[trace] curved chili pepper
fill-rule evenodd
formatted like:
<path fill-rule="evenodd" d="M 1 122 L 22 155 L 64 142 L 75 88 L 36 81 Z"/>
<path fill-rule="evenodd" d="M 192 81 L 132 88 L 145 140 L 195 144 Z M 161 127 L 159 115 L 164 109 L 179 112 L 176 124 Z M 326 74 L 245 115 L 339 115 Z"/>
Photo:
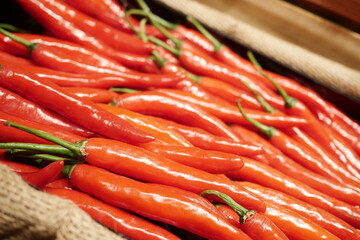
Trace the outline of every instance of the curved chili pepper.
<path fill-rule="evenodd" d="M 27 59 L 20 57 L 18 57 L 3 51 L 0 51 L 0 62 L 3 64 L 12 64 L 25 65 L 29 65 L 34 66 L 35 64 L 31 61 Z"/>
<path fill-rule="evenodd" d="M 351 204 L 357 204 L 358 198 L 354 196 L 360 194 L 358 190 L 351 186 L 350 187 L 339 183 L 331 179 L 322 176 L 313 172 L 299 164 L 294 161 L 286 156 L 279 150 L 273 146 L 266 140 L 255 133 L 244 128 L 238 125 L 237 126 L 233 125 L 231 128 L 243 142 L 247 142 L 249 144 L 260 146 L 265 150 L 265 154 L 253 156 L 254 159 L 261 161 L 265 158 L 269 165 L 274 168 L 286 175 L 296 179 L 299 181 L 304 182 L 309 186 L 323 193 Z M 354 197 L 347 196 L 347 194 L 353 195 Z"/>
<path fill-rule="evenodd" d="M 221 204 L 218 208 L 220 212 L 228 218 L 230 218 L 230 222 L 235 226 L 242 230 L 250 237 L 254 240 L 288 240 L 284 233 L 269 219 L 266 216 L 259 214 L 252 210 L 248 210 L 239 205 L 235 201 L 225 194 L 212 190 L 206 190 L 200 194 L 205 197 L 209 195 L 213 195 L 216 196 L 225 202 L 228 205 Z M 230 213 L 236 213 L 234 215 Z M 227 205 L 229 208 L 226 208 Z"/>
<path fill-rule="evenodd" d="M 61 179 L 58 179 L 49 183 L 44 187 L 46 187 L 45 190 L 49 188 L 64 189 L 70 189 L 70 190 L 74 188 L 71 184 L 69 180 L 65 178 Z"/>
<path fill-rule="evenodd" d="M 117 116 L 131 123 L 135 126 L 143 130 L 152 134 L 156 139 L 151 143 L 159 143 L 169 145 L 189 147 L 193 145 L 182 136 L 176 132 L 171 130 L 166 126 L 155 119 L 149 116 L 144 115 L 134 112 L 121 108 L 104 104 L 99 104 L 99 106 Z M 149 143 L 142 143 L 138 145 L 144 147 Z"/>
<path fill-rule="evenodd" d="M 238 110 L 236 106 L 225 102 L 217 102 L 203 99 L 192 94 L 186 92 L 173 89 L 156 89 L 156 91 L 174 98 L 181 100 L 190 104 L 198 107 L 212 114 L 227 123 L 236 123 L 244 125 L 249 125 L 249 123 Z M 285 115 L 271 114 L 265 113 L 261 111 L 246 109 L 247 115 L 256 120 L 262 123 L 270 125 L 277 127 L 302 126 L 307 124 L 305 119 L 290 117 Z"/>
<path fill-rule="evenodd" d="M 155 118 L 156 120 L 165 125 L 170 129 L 175 131 L 179 133 L 183 136 L 195 146 L 203 149 L 210 150 L 219 151 L 236 154 L 241 156 L 245 156 L 249 157 L 260 154 L 264 153 L 263 149 L 255 145 L 245 144 L 241 142 L 237 142 L 227 138 L 223 137 L 216 136 L 202 129 L 179 124 L 175 122 L 160 118 Z"/>
<path fill-rule="evenodd" d="M 29 51 L 21 45 L 10 38 L 2 34 L 0 34 L 0 44 L 2 47 L 2 51 L 6 52 L 13 55 L 20 57 L 28 58 L 29 56 Z"/>
<path fill-rule="evenodd" d="M 26 172 L 18 173 L 22 178 L 25 181 L 36 187 L 41 188 L 45 186 L 47 184 L 55 180 L 61 172 L 64 166 L 64 162 L 63 160 L 59 160 L 54 162 L 35 172 L 31 172 L 25 173 Z"/>
<path fill-rule="evenodd" d="M 74 95 L 67 92 L 60 87 L 53 83 L 44 79 L 40 79 L 35 75 L 19 67 L 6 65 L 1 65 L 0 78 L 1 79 L 0 84 L 5 87 L 13 90 L 35 101 L 83 126 L 107 137 L 135 143 L 148 142 L 154 140 L 152 136 L 145 132 L 135 127 L 129 123 L 106 111 L 90 101 L 80 99 Z"/>
<path fill-rule="evenodd" d="M 46 192 L 72 201 L 91 216 L 95 220 L 107 226 L 115 231 L 119 232 L 132 239 L 137 240 L 145 239 L 154 240 L 170 239 L 174 240 L 179 238 L 162 228 L 141 218 L 131 214 L 125 211 L 107 204 L 88 195 L 75 190 L 45 188 Z"/>
<path fill-rule="evenodd" d="M 60 129 L 74 133 L 79 135 L 88 137 L 94 134 L 90 131 L 85 129 L 77 125 L 65 118 L 40 106 L 35 103 L 28 100 L 20 96 L 19 95 L 4 88 L 0 87 L 0 111 L 33 122 L 39 123 L 48 126 Z M 10 71 L 9 77 L 10 81 L 15 81 L 12 76 L 13 72 Z M 1 81 L 0 80 L 1 84 L 6 81 L 4 77 L 0 77 Z M 3 68 L 0 68 L 0 74 L 3 74 L 4 72 Z M 26 90 L 29 91 L 29 89 Z"/>
<path fill-rule="evenodd" d="M 6 122 L 6 126 L 12 126 L 63 146 L 64 147 L 53 147 L 54 151 L 61 151 L 70 150 L 80 158 L 93 165 L 108 169 L 116 173 L 122 174 L 150 182 L 169 185 L 193 192 L 198 193 L 206 189 L 214 189 L 224 192 L 243 205 L 251 209 L 255 209 L 260 211 L 264 211 L 265 207 L 261 199 L 256 196 L 243 191 L 232 183 L 231 181 L 203 171 L 189 167 L 156 155 L 144 149 L 125 143 L 109 139 L 93 138 L 74 144 L 68 142 L 48 134 L 11 122 Z M 25 146 L 22 144 L 11 143 L 10 148 L 23 149 L 24 147 L 17 147 L 17 145 Z M 1 145 L 7 148 L 9 144 L 4 144 Z M 36 145 L 32 145 L 32 149 L 36 149 Z M 37 145 L 39 148 L 43 145 Z"/>
<path fill-rule="evenodd" d="M 161 93 L 156 92 L 144 91 L 145 92 L 123 94 L 118 96 L 115 100 L 117 106 L 123 108 L 140 113 L 163 117 L 171 119 L 175 121 L 179 121 L 185 124 L 202 128 L 216 135 L 221 136 L 228 137 L 236 141 L 237 137 L 232 133 L 227 125 L 219 119 L 199 108 Z"/>
<path fill-rule="evenodd" d="M 299 214 L 322 227 L 341 239 L 348 240 L 356 239 L 360 239 L 360 234 L 357 229 L 356 229 L 342 220 L 338 218 L 324 210 L 290 196 L 286 194 L 276 190 L 269 188 L 264 187 L 253 183 L 247 182 L 239 182 L 237 183 L 246 188 L 256 194 L 263 197 L 266 201 L 277 205 L 281 207 L 289 209 Z"/>
<path fill-rule="evenodd" d="M 69 88 L 64 88 L 65 90 L 74 94 L 81 98 L 85 98 L 93 102 L 98 103 L 108 103 L 112 101 L 118 94 L 112 91 L 106 90 L 107 89 L 92 88 L 76 87 L 73 87 Z"/>
<path fill-rule="evenodd" d="M 19 117 L 13 116 L 0 111 L 0 142 L 27 142 L 45 144 L 49 144 L 49 142 L 45 140 L 23 131 L 19 131 L 18 129 L 6 127 L 3 123 L 6 121 L 12 121 L 26 126 L 32 128 L 46 132 L 63 139 L 67 141 L 75 143 L 84 139 L 83 137 L 74 134 L 66 131 L 61 130 L 57 128 L 48 127 L 44 125 L 24 120 L 24 114 Z"/>
<path fill-rule="evenodd" d="M 92 35 L 87 33 L 80 29 L 58 12 L 54 12 L 51 6 L 40 0 L 16 0 L 24 9 L 28 13 L 48 30 L 51 34 L 60 38 L 68 40 L 89 48 L 101 54 L 108 56 L 125 65 L 132 68 L 141 69 L 145 71 L 153 72 L 156 71 L 156 64 L 150 59 L 147 56 L 129 53 L 125 53 L 114 49 Z"/>
<path fill-rule="evenodd" d="M 233 154 L 225 153 L 218 151 L 203 150 L 203 149 L 195 147 L 169 146 L 164 147 L 163 145 L 155 144 L 147 144 L 144 148 L 159 155 L 164 157 L 194 168 L 200 169 L 207 172 L 215 174 L 226 173 L 236 169 L 242 167 L 244 163 L 241 157 L 237 155 Z"/>
<path fill-rule="evenodd" d="M 344 173 L 344 171 L 339 171 L 339 164 L 334 166 L 332 163 L 334 161 L 324 161 L 323 158 L 318 157 L 316 153 L 310 148 L 296 141 L 282 132 L 275 128 L 264 125 L 253 119 L 246 114 L 238 102 L 238 106 L 240 110 L 244 117 L 258 129 L 266 138 L 270 143 L 276 147 L 286 155 L 297 162 L 309 169 L 326 177 L 334 179 L 339 182 L 345 182 L 348 178 Z M 360 194 L 358 198 L 360 199 Z"/>
<path fill-rule="evenodd" d="M 19 173 L 33 173 L 39 171 L 39 168 L 26 164 L 7 160 L 0 158 L 0 163 L 4 164 L 13 170 L 14 172 Z"/>
<path fill-rule="evenodd" d="M 159 188 L 154 185 L 143 183 L 118 175 L 114 174 L 102 169 L 88 165 L 83 164 L 75 166 L 69 175 L 71 183 L 76 187 L 89 194 L 101 199 L 109 204 L 129 210 L 151 219 L 167 223 L 194 233 L 209 239 L 249 239 L 247 236 L 227 223 L 226 220 L 199 204 L 189 200 L 179 195 L 163 189 L 165 187 Z M 101 181 L 94 181 L 94 179 L 101 179 Z"/>
<path fill-rule="evenodd" d="M 291 175 L 287 175 L 265 164 L 260 163 L 250 159 L 244 158 L 245 162 L 244 166 L 240 169 L 227 174 L 231 179 L 238 180 L 243 180 L 251 182 L 280 191 L 308 203 L 325 210 L 340 218 L 354 227 L 358 228 L 360 225 L 360 210 L 356 207 L 334 198 L 318 191 L 305 184 L 306 180 L 297 180 Z"/>

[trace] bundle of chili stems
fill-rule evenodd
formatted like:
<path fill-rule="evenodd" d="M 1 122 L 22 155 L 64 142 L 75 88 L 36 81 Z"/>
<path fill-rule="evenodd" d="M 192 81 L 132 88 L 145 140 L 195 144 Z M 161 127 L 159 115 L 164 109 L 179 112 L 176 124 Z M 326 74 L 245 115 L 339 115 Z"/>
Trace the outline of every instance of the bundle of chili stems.
<path fill-rule="evenodd" d="M 248 52 L 248 60 L 241 57 L 214 37 L 195 18 L 187 17 L 192 28 L 171 23 L 154 14 L 143 0 L 137 0 L 138 8 L 126 10 L 115 0 L 15 0 L 19 5 L 44 28 L 44 35 L 20 32 L 18 28 L 7 24 L 0 24 L 0 115 L 1 121 L 0 132 L 1 163 L 8 165 L 26 181 L 44 191 L 73 201 L 96 220 L 132 239 L 360 239 L 360 125 L 314 92 L 291 79 L 263 69 L 252 53 Z"/>

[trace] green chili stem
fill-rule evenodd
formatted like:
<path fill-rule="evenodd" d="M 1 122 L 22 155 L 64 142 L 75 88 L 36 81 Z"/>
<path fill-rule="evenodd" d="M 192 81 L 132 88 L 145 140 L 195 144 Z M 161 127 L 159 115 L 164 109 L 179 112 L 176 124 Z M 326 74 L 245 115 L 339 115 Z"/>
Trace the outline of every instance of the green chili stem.
<path fill-rule="evenodd" d="M 123 93 L 127 93 L 142 92 L 139 90 L 129 88 L 113 87 L 108 89 L 111 91 Z"/>
<path fill-rule="evenodd" d="M 84 141 L 81 141 L 74 144 L 52 135 L 48 133 L 31 128 L 12 122 L 8 121 L 5 121 L 4 124 L 6 126 L 10 126 L 24 131 L 39 137 L 41 138 L 57 144 L 66 148 L 73 152 L 77 157 L 83 158 L 85 157 L 80 150 L 80 148 L 84 143 Z"/>
<path fill-rule="evenodd" d="M 39 144 L 29 143 L 14 143 L 10 142 L 12 143 L 0 143 L 0 149 L 22 149 L 38 151 L 55 154 L 64 155 L 70 157 L 76 157 L 73 152 L 72 152 L 68 149 L 60 146 L 52 145 Z"/>
<path fill-rule="evenodd" d="M 236 101 L 237 107 L 238 105 L 239 110 L 246 120 L 248 121 L 257 128 L 264 134 L 267 139 L 271 139 L 275 133 L 276 132 L 276 128 L 267 126 L 259 122 L 254 119 L 253 119 L 246 114 L 242 108 L 240 102 L 238 101 L 240 100 Z"/>
<path fill-rule="evenodd" d="M 171 47 L 167 44 L 161 40 L 157 38 L 150 36 L 148 36 L 148 40 L 154 43 L 159 46 L 163 47 L 164 48 L 173 54 L 177 57 L 179 58 L 180 56 L 180 51 L 181 50 L 177 49 Z"/>
<path fill-rule="evenodd" d="M 266 112 L 271 113 L 275 112 L 277 110 L 272 107 L 268 102 L 259 95 L 248 83 L 243 80 L 239 78 L 240 81 L 252 92 L 263 108 L 264 108 Z"/>
<path fill-rule="evenodd" d="M 285 102 L 285 108 L 292 108 L 295 104 L 297 100 L 297 99 L 292 97 L 288 95 L 284 89 L 271 77 L 265 72 L 264 73 L 263 69 L 259 63 L 256 59 L 254 55 L 251 51 L 248 51 L 247 54 L 250 61 L 251 61 L 258 71 L 257 74 L 262 75 L 265 77 L 275 86 L 279 93 L 281 95 Z"/>
<path fill-rule="evenodd" d="M 141 38 L 143 42 L 147 42 L 148 41 L 145 29 L 146 25 L 147 19 L 143 18 L 145 19 L 141 19 L 140 24 L 140 30 L 138 34 L 140 38 Z"/>
<path fill-rule="evenodd" d="M 237 203 L 230 197 L 227 195 L 223 193 L 219 192 L 215 190 L 204 190 L 200 195 L 204 197 L 208 195 L 213 195 L 218 197 L 222 200 L 229 206 L 239 215 L 241 224 L 244 224 L 247 218 L 256 213 L 256 211 L 252 210 L 248 210 Z"/>
<path fill-rule="evenodd" d="M 71 173 L 73 170 L 78 164 L 74 164 L 72 165 L 65 165 L 62 170 L 62 173 L 70 179 L 71 177 Z"/>
<path fill-rule="evenodd" d="M 152 55 L 154 58 L 157 64 L 159 69 L 161 69 L 167 62 L 168 61 L 164 59 L 158 52 L 154 51 L 152 51 Z"/>
<path fill-rule="evenodd" d="M 185 69 L 188 78 L 192 80 L 194 82 L 198 84 L 199 84 L 202 78 L 201 76 L 197 76 L 189 72 L 188 73 Z"/>
<path fill-rule="evenodd" d="M 214 53 L 218 52 L 224 45 L 219 41 L 204 27 L 194 18 L 189 16 L 188 15 L 187 20 L 192 23 L 199 32 L 203 34 L 205 38 L 206 38 L 213 44 L 214 48 Z"/>
<path fill-rule="evenodd" d="M 41 153 L 36 153 L 32 151 L 22 150 L 13 150 L 13 148 L 11 152 L 9 152 L 11 156 L 19 157 L 23 157 L 27 158 L 44 160 L 53 161 L 63 160 L 68 162 L 71 161 L 77 161 L 71 158 L 66 158 L 49 154 Z"/>
<path fill-rule="evenodd" d="M 23 45 L 27 48 L 30 53 L 35 50 L 38 45 L 38 43 L 34 43 L 26 40 L 11 33 L 2 28 L 0 28 L 0 33 L 1 33 L 15 41 Z"/>
<path fill-rule="evenodd" d="M 0 23 L 0 28 L 6 29 L 7 31 L 21 33 L 29 33 L 29 31 L 22 29 L 10 24 L 4 23 Z"/>

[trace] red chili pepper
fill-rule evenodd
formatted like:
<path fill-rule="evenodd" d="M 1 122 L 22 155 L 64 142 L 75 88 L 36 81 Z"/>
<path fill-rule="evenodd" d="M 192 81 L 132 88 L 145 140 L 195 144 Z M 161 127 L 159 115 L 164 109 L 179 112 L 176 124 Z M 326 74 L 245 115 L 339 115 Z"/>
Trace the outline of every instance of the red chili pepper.
<path fill-rule="evenodd" d="M 227 123 L 236 123 L 249 126 L 249 123 L 238 110 L 236 106 L 225 102 L 217 102 L 209 100 L 205 100 L 190 93 L 182 91 L 171 89 L 156 89 L 156 91 L 169 96 L 183 101 L 200 108 L 212 114 Z M 265 113 L 261 111 L 246 109 L 247 115 L 256 120 L 264 124 L 270 125 L 275 127 L 279 127 L 300 126 L 308 124 L 305 119 L 276 114 L 271 114 Z"/>
<path fill-rule="evenodd" d="M 2 51 L 6 52 L 13 55 L 26 58 L 29 57 L 29 51 L 21 45 L 18 43 L 13 41 L 13 40 L 6 36 L 2 34 L 0 34 L 0 44 L 2 47 Z"/>
<path fill-rule="evenodd" d="M 337 108 L 332 104 L 328 102 L 327 103 L 327 104 L 329 107 L 331 111 L 331 112 L 336 120 L 341 122 L 352 129 L 354 132 L 355 135 L 356 133 L 359 137 L 360 135 L 360 127 L 359 123 L 358 123 L 345 114 Z"/>
<path fill-rule="evenodd" d="M 125 65 L 132 68 L 138 68 L 147 71 L 156 71 L 156 64 L 150 59 L 147 56 L 129 53 L 125 53 L 112 48 L 94 36 L 82 30 L 69 20 L 64 17 L 61 13 L 54 11 L 53 7 L 40 0 L 16 0 L 24 9 L 28 13 L 41 24 L 53 35 L 62 39 L 65 39 L 89 48 L 101 54 L 108 56 Z"/>
<path fill-rule="evenodd" d="M 0 111 L 33 122 L 60 129 L 74 133 L 79 135 L 88 137 L 94 134 L 90 131 L 85 129 L 77 125 L 65 118 L 40 106 L 35 103 L 28 100 L 20 96 L 19 95 L 4 88 L 0 87 Z M 12 76 L 13 72 L 10 71 L 9 76 L 10 81 L 15 81 Z M 5 82 L 5 78 L 0 77 L 1 83 Z M 1 73 L 3 73 L 3 69 L 0 69 Z"/>
<path fill-rule="evenodd" d="M 96 199 L 84 193 L 75 190 L 46 188 L 45 191 L 53 195 L 56 195 L 62 198 L 68 199 L 72 201 L 91 216 L 92 218 L 117 232 L 121 233 L 130 238 L 136 240 L 146 239 L 153 240 L 171 239 L 174 240 L 179 238 L 162 228 L 139 217 L 134 215 Z"/>
<path fill-rule="evenodd" d="M 253 156 L 254 159 L 261 161 L 265 158 L 269 165 L 274 168 L 286 175 L 305 183 L 309 186 L 323 193 L 351 204 L 357 204 L 359 198 L 356 197 L 359 193 L 357 189 L 339 183 L 331 179 L 322 176 L 313 172 L 297 163 L 283 154 L 282 152 L 273 146 L 263 138 L 255 133 L 244 128 L 238 125 L 237 126 L 233 125 L 231 128 L 243 142 L 247 142 L 248 144 L 252 144 L 257 146 L 261 146 L 264 150 L 265 154 Z M 353 194 L 353 197 L 349 196 Z"/>
<path fill-rule="evenodd" d="M 108 103 L 112 101 L 118 94 L 112 91 L 106 90 L 107 89 L 92 88 L 76 87 L 73 87 L 69 88 L 64 88 L 65 90 L 74 94 L 81 98 L 85 98 L 93 102 L 98 103 Z"/>
<path fill-rule="evenodd" d="M 126 109 L 144 114 L 147 114 L 171 119 L 175 121 L 179 121 L 185 124 L 202 128 L 216 135 L 221 136 L 228 137 L 236 141 L 237 139 L 226 124 L 219 119 L 197 107 L 193 106 L 189 104 L 161 93 L 156 92 L 144 91 L 145 92 L 121 94 L 115 100 L 117 106 Z"/>
<path fill-rule="evenodd" d="M 60 160 L 52 163 L 41 169 L 36 172 L 20 173 L 19 174 L 22 178 L 24 180 L 32 185 L 37 186 L 35 187 L 41 188 L 43 187 L 47 184 L 55 180 L 61 172 L 64 166 L 64 161 Z"/>
<path fill-rule="evenodd" d="M 83 100 L 70 93 L 67 92 L 60 87 L 53 83 L 44 79 L 40 79 L 35 75 L 19 67 L 5 65 L 1 65 L 0 78 L 1 85 L 9 89 L 11 89 L 32 100 L 58 113 L 87 128 L 107 137 L 135 143 L 148 142 L 154 140 L 152 136 L 145 132 L 135 127 L 129 123 L 106 111 L 90 101 Z"/>
<path fill-rule="evenodd" d="M 0 51 L 0 62 L 3 64 L 10 64 L 27 65 L 32 65 L 30 66 L 36 65 L 33 62 L 24 58 L 15 56 L 6 52 L 2 51 Z"/>
<path fill-rule="evenodd" d="M 230 223 L 244 231 L 250 237 L 255 240 L 272 240 L 270 239 L 278 240 L 282 239 L 284 240 L 288 240 L 284 233 L 269 219 L 266 216 L 256 213 L 256 211 L 248 210 L 239 205 L 235 201 L 225 194 L 212 190 L 206 190 L 200 194 L 205 197 L 213 195 L 219 198 L 228 205 L 221 204 L 219 208 L 218 206 L 219 211 L 229 219 L 230 217 Z"/>
<path fill-rule="evenodd" d="M 66 131 L 61 130 L 57 128 L 48 127 L 44 125 L 24 120 L 24 114 L 19 117 L 13 116 L 0 111 L 0 142 L 27 142 L 45 144 L 49 144 L 49 142 L 45 140 L 23 131 L 19 131 L 18 129 L 6 127 L 3 123 L 6 121 L 12 121 L 26 126 L 32 128 L 46 132 L 63 139 L 72 143 L 80 141 L 84 139 L 83 137 L 74 134 Z"/>
<path fill-rule="evenodd" d="M 344 171 L 339 170 L 340 164 L 335 165 L 336 162 L 329 159 L 326 162 L 322 157 L 318 157 L 317 153 L 307 146 L 296 141 L 282 132 L 275 128 L 264 125 L 253 119 L 246 114 L 245 113 L 239 103 L 238 104 L 240 111 L 248 121 L 254 125 L 266 138 L 270 143 L 276 147 L 286 155 L 300 164 L 313 171 L 324 176 L 335 180 L 341 183 L 348 180 L 348 179 L 352 182 L 347 175 L 345 175 Z M 355 181 L 355 186 L 360 184 Z M 303 139 L 303 141 L 307 141 L 307 139 Z M 359 197 L 360 200 L 360 194 Z"/>
<path fill-rule="evenodd" d="M 104 104 L 99 104 L 99 106 L 108 111 L 127 121 L 131 123 L 135 126 L 143 130 L 152 134 L 156 138 L 152 143 L 159 143 L 169 145 L 189 147 L 193 145 L 182 136 L 176 132 L 169 129 L 163 124 L 149 116 L 144 115 L 134 112 L 121 108 Z M 149 143 L 145 143 L 138 145 L 144 147 Z"/>
<path fill-rule="evenodd" d="M 109 139 L 93 138 L 74 144 L 68 142 L 48 134 L 11 122 L 6 122 L 6 125 L 15 127 L 41 137 L 45 139 L 61 145 L 62 147 L 54 146 L 54 151 L 63 151 L 67 150 L 75 153 L 78 158 L 83 159 L 90 164 L 110 170 L 114 172 L 150 182 L 170 185 L 194 192 L 199 193 L 206 189 L 213 189 L 221 191 L 227 194 L 240 203 L 250 209 L 255 209 L 260 211 L 264 211 L 265 207 L 261 199 L 256 196 L 243 191 L 241 188 L 235 187 L 231 181 L 203 171 L 189 167 L 156 155 L 144 149 L 125 143 Z M 8 144 L 12 148 L 19 149 L 15 143 L 9 144 L 3 143 L 1 148 L 7 148 Z M 21 145 L 20 149 L 24 149 L 22 142 Z M 32 150 L 37 146 L 31 145 Z M 40 149 L 43 145 L 37 145 Z"/>
<path fill-rule="evenodd" d="M 195 146 L 203 149 L 210 150 L 219 151 L 236 154 L 241 156 L 245 156 L 249 157 L 260 154 L 264 153 L 263 149 L 255 145 L 245 144 L 241 142 L 237 142 L 227 138 L 223 137 L 216 136 L 204 130 L 199 128 L 191 127 L 184 125 L 171 121 L 160 118 L 155 118 L 156 120 L 165 125 L 170 129 L 175 131 L 179 133 L 183 136 Z"/>
<path fill-rule="evenodd" d="M 304 182 L 308 183 L 307 180 L 297 180 L 291 175 L 287 175 L 269 166 L 250 159 L 245 158 L 245 165 L 240 169 L 227 174 L 231 179 L 238 180 L 242 180 L 251 182 L 280 191 L 303 201 L 325 210 L 340 218 L 354 227 L 358 228 L 360 225 L 360 210 L 356 207 L 334 198 L 318 191 L 310 187 L 306 184 Z"/>
<path fill-rule="evenodd" d="M 179 195 L 147 183 L 143 183 L 118 175 L 114 174 L 102 169 L 88 165 L 82 164 L 76 166 L 69 175 L 71 183 L 76 187 L 87 193 L 103 200 L 112 205 L 126 209 L 151 219 L 164 222 L 189 231 L 209 239 L 249 239 L 247 236 L 227 223 L 223 218 L 199 204 L 189 200 Z M 94 181 L 94 179 L 101 179 L 101 181 Z"/>
<path fill-rule="evenodd" d="M 203 149 L 195 147 L 171 146 L 165 146 L 158 144 L 147 144 L 144 148 L 159 155 L 191 167 L 215 174 L 226 173 L 237 169 L 242 167 L 244 163 L 241 157 L 237 155 L 218 151 L 203 150 Z"/>
<path fill-rule="evenodd" d="M 70 190 L 74 188 L 71 184 L 69 180 L 65 178 L 61 179 L 59 179 L 51 182 L 46 185 L 46 189 L 45 190 L 49 188 L 64 189 L 70 189 Z"/>
<path fill-rule="evenodd" d="M 0 158 L 0 163 L 3 164 L 4 164 L 13 170 L 14 172 L 19 173 L 31 173 L 38 172 L 39 170 L 39 168 L 26 164 L 7 160 Z"/>
<path fill-rule="evenodd" d="M 333 234 L 341 239 L 347 240 L 360 239 L 360 235 L 359 231 L 347 223 L 324 210 L 290 196 L 286 194 L 279 191 L 261 186 L 260 185 L 248 182 L 239 182 L 237 183 L 246 188 L 256 194 L 263 197 L 266 201 L 279 206 L 285 208 L 289 209 L 299 214 L 322 227 Z"/>

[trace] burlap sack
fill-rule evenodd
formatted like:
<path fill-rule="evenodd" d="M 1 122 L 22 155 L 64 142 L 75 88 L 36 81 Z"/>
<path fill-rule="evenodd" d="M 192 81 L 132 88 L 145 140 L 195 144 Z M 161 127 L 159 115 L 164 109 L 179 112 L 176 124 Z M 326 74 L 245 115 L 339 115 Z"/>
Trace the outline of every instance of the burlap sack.
<path fill-rule="evenodd" d="M 48 194 L 35 189 L 22 180 L 19 176 L 11 171 L 7 166 L 0 164 L 0 239 L 27 239 L 25 240 L 38 239 L 79 240 L 90 240 L 109 239 L 120 240 L 125 238 L 113 232 L 91 219 L 91 217 L 84 212 L 69 200 L 65 200 Z"/>
<path fill-rule="evenodd" d="M 360 100 L 360 35 L 349 31 L 281 0 L 180 0 L 157 0 L 187 15 L 193 16 L 209 27 L 270 58 L 281 63 L 287 67 L 342 93 Z"/>

